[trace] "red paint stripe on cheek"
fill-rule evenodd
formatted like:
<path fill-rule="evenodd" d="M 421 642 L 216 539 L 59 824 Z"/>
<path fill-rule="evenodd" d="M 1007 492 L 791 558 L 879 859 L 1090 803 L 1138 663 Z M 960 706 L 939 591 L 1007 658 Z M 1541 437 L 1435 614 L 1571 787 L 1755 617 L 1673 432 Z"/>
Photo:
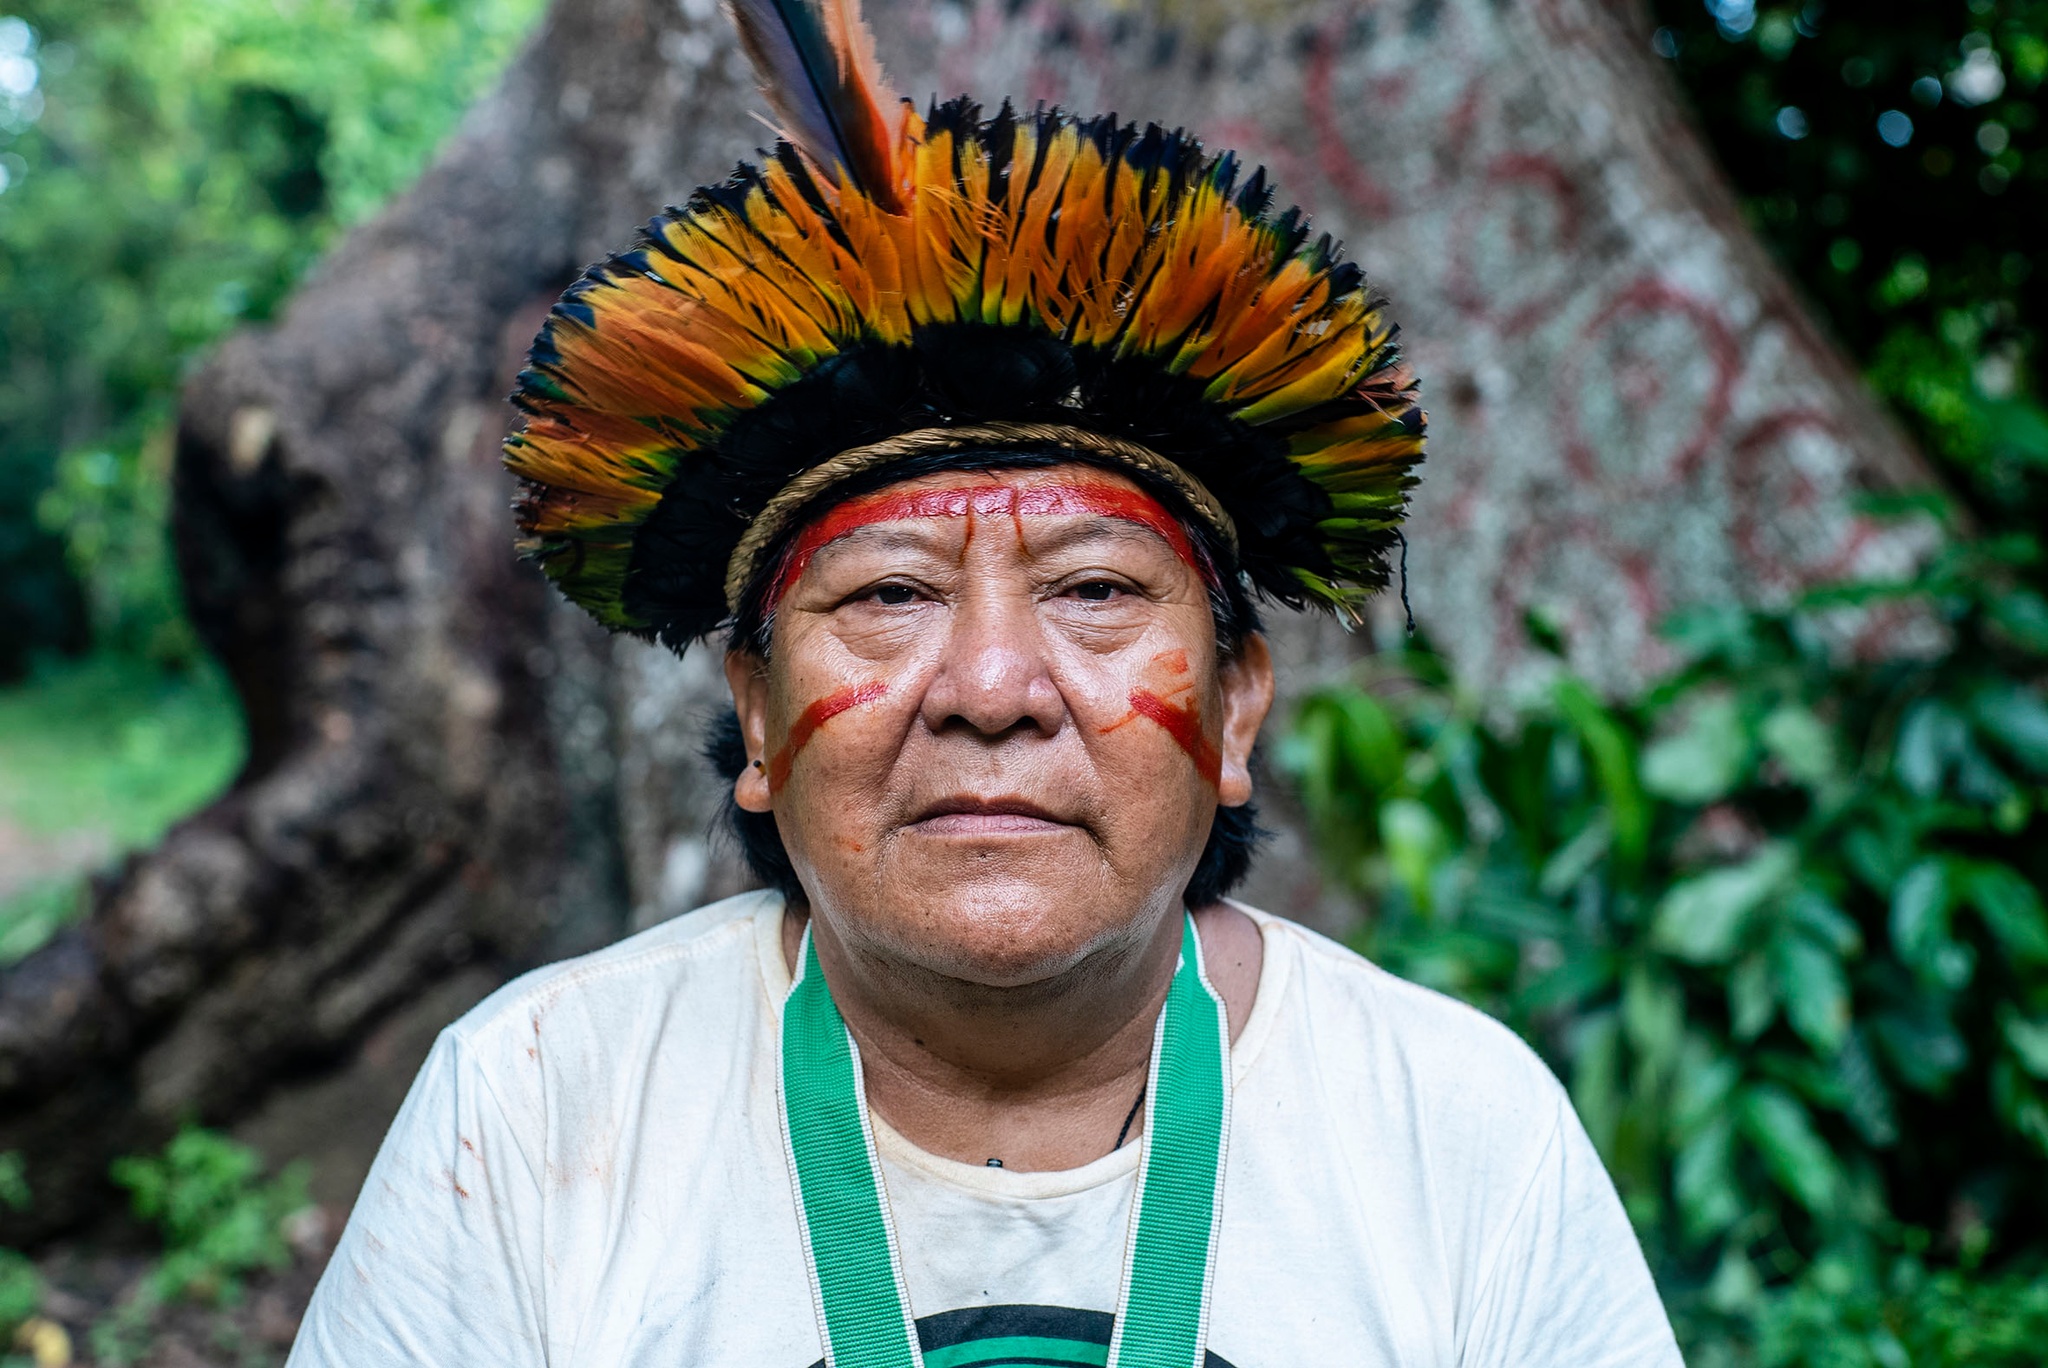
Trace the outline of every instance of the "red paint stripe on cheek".
<path fill-rule="evenodd" d="M 771 756 L 766 769 L 771 793 L 782 788 L 786 782 L 797 756 L 826 722 L 850 709 L 873 701 L 885 695 L 888 687 L 884 681 L 874 681 L 863 685 L 847 686 L 809 704 L 792 724 L 786 743 Z"/>
<path fill-rule="evenodd" d="M 1203 730 L 1197 705 L 1192 701 L 1184 705 L 1176 705 L 1147 690 L 1135 690 L 1130 693 L 1128 701 L 1134 715 L 1141 716 L 1159 725 L 1192 760 L 1200 776 L 1212 786 L 1220 785 L 1221 756 L 1218 749 Z"/>

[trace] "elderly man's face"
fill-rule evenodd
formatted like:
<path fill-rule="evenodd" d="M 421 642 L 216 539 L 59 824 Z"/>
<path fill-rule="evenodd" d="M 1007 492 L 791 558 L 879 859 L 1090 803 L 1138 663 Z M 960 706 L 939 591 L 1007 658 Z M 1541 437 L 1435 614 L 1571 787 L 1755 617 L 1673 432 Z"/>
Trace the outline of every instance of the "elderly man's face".
<path fill-rule="evenodd" d="M 738 652 L 726 662 L 750 755 L 764 761 L 737 780 L 736 798 L 747 811 L 770 811 L 814 909 L 841 938 L 956 978 L 998 986 L 1031 983 L 1071 967 L 1094 948 L 1146 935 L 1177 908 L 1219 806 L 1249 800 L 1248 756 L 1273 694 L 1269 656 L 1256 638 L 1231 662 L 1220 661 L 1200 558 L 1173 520 L 1128 479 L 1089 467 L 1037 470 L 950 473 L 909 480 L 838 506 L 800 534 L 785 571 L 769 662 Z"/>

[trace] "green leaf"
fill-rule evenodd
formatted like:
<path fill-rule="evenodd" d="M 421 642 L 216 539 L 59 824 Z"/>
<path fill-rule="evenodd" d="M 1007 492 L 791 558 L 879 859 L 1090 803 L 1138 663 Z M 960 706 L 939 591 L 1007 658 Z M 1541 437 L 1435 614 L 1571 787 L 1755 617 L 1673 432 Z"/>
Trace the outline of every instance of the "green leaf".
<path fill-rule="evenodd" d="M 1645 791 L 1678 803 L 1707 804 L 1727 795 L 1741 781 L 1749 765 L 1751 745 L 1737 700 L 1725 694 L 1716 693 L 1696 698 L 1686 712 L 1679 730 L 1654 742 L 1644 752 L 1640 773 Z"/>
<path fill-rule="evenodd" d="M 1416 799 L 1399 798 L 1386 801 L 1380 808 L 1380 833 L 1390 868 L 1417 908 L 1428 909 L 1432 904 L 1432 880 L 1436 870 L 1450 851 L 1450 837 L 1432 808 Z"/>
<path fill-rule="evenodd" d="M 1815 713 L 1802 706 L 1788 703 L 1780 706 L 1767 717 L 1760 728 L 1760 735 L 1766 749 L 1790 778 L 1808 786 L 1818 785 L 1833 777 L 1838 765 L 1833 733 Z"/>
<path fill-rule="evenodd" d="M 1830 1058 L 1842 1046 L 1850 1025 L 1849 987 L 1840 961 L 1831 949 L 1804 935 L 1792 934 L 1779 937 L 1774 943 L 1772 957 L 1788 1024 L 1820 1054 Z"/>
<path fill-rule="evenodd" d="M 1924 1093 L 1939 1095 L 1968 1060 L 1968 1050 L 1959 1032 L 1947 1016 L 1931 1005 L 1922 1004 L 1916 1009 L 1880 1013 L 1870 1021 L 1872 1035 L 1906 1086 Z"/>
<path fill-rule="evenodd" d="M 28 1208 L 32 1199 L 32 1193 L 26 1178 L 26 1166 L 18 1151 L 0 1152 L 0 1208 L 22 1211 Z"/>
<path fill-rule="evenodd" d="M 1551 855 L 1538 876 L 1538 891 L 1546 898 L 1556 899 L 1564 897 L 1608 853 L 1613 843 L 1613 825 L 1607 813 L 1597 814 L 1574 836 Z"/>
<path fill-rule="evenodd" d="M 1741 1068 L 1732 1057 L 1723 1053 L 1701 1036 L 1694 1033 L 1682 1048 L 1680 1068 L 1674 1080 L 1671 1102 L 1671 1124 L 1675 1135 L 1682 1139 L 1689 1137 L 1717 1118 L 1725 1115 L 1728 1100 L 1741 1080 Z"/>
<path fill-rule="evenodd" d="M 1946 774 L 1968 742 L 1967 728 L 1962 718 L 1940 702 L 1924 699 L 1910 709 L 1900 727 L 1894 757 L 1895 771 L 1901 784 L 1916 797 L 1927 798 L 1937 795 Z"/>
<path fill-rule="evenodd" d="M 1705 964 L 1726 962 L 1739 946 L 1752 913 L 1769 897 L 1781 891 L 1797 867 L 1797 853 L 1791 846 L 1773 842 L 1741 864 L 1717 870 L 1674 884 L 1660 900 L 1653 915 L 1652 942 L 1656 947 L 1689 962 Z"/>
<path fill-rule="evenodd" d="M 1842 838 L 1841 849 L 1850 869 L 1874 891 L 1888 897 L 1904 871 L 1900 850 L 1896 843 L 1888 841 L 1873 829 L 1859 826 L 1848 831 Z"/>
<path fill-rule="evenodd" d="M 1862 1031 L 1852 1031 L 1836 1059 L 1836 1084 L 1842 1096 L 1842 1110 L 1866 1142 L 1876 1148 L 1888 1148 L 1899 1139 L 1897 1117 L 1890 1090 L 1879 1072 Z"/>
<path fill-rule="evenodd" d="M 1745 1042 L 1756 1039 L 1771 1024 L 1777 1009 L 1777 978 L 1772 972 L 1767 957 L 1761 954 L 1751 954 L 1738 963 L 1728 976 L 1727 985 L 1732 1034 L 1736 1040 Z"/>
<path fill-rule="evenodd" d="M 1793 924 L 1833 950 L 1837 956 L 1848 958 L 1860 954 L 1863 946 L 1862 934 L 1856 923 L 1815 887 L 1809 885 L 1797 890 L 1790 903 Z"/>
<path fill-rule="evenodd" d="M 2048 410 L 2024 398 L 1984 404 L 1980 408 L 1991 425 L 1998 441 L 2020 456 L 2037 461 L 2048 460 Z M 2037 63 L 2048 50 L 2039 33 L 2031 33 L 2018 38 L 2013 47 L 2016 59 L 2022 52 Z M 2038 83 L 2041 76 L 2036 72 L 2030 74 L 2029 86 Z"/>
<path fill-rule="evenodd" d="M 68 925 L 83 918 L 88 906 L 85 880 L 75 875 L 32 881 L 0 897 L 0 967 L 12 965 L 43 947 Z"/>
<path fill-rule="evenodd" d="M 2048 963 L 2048 913 L 2038 890 L 2023 876 L 2005 864 L 1980 862 L 1969 865 L 1964 880 L 1964 896 L 1977 908 L 1989 929 L 2015 961 L 2026 966 Z"/>
<path fill-rule="evenodd" d="M 1498 871 L 1482 874 L 1469 889 L 1465 905 L 1473 925 L 1519 940 L 1554 940 L 1569 931 L 1569 917 L 1553 904 L 1530 896 L 1522 882 L 1503 877 Z"/>
<path fill-rule="evenodd" d="M 1733 1161 L 1735 1126 L 1725 1113 L 1715 1118 L 1677 1150 L 1673 1164 L 1673 1188 L 1688 1235 L 1705 1240 L 1721 1233 L 1739 1221 L 1747 1208 L 1736 1182 Z"/>
<path fill-rule="evenodd" d="M 1774 1084 L 1760 1084 L 1748 1090 L 1740 1105 L 1740 1129 L 1757 1151 L 1774 1181 L 1810 1212 L 1821 1216 L 1833 1210 L 1840 1187 L 1840 1175 L 1832 1152 L 1817 1131 L 1805 1106 L 1788 1092 Z"/>
<path fill-rule="evenodd" d="M 1627 735 L 1588 687 L 1579 680 L 1564 677 L 1553 687 L 1553 700 L 1592 758 L 1614 830 L 1616 853 L 1631 865 L 1639 864 L 1648 846 L 1649 813 L 1636 779 L 1634 748 Z"/>
<path fill-rule="evenodd" d="M 1694 660 L 1718 656 L 1736 665 L 1746 664 L 1757 651 L 1756 620 L 1741 604 L 1692 604 L 1674 611 L 1659 627 L 1660 635 L 1673 644 L 1681 656 Z"/>
<path fill-rule="evenodd" d="M 1953 941 L 1950 930 L 1955 891 L 1950 860 L 1927 857 L 1909 869 L 1894 891 L 1890 913 L 1890 931 L 1894 949 L 1902 960 L 1921 974 L 1949 987 L 1959 987 L 1968 980 L 1975 961 L 1966 948 Z"/>
<path fill-rule="evenodd" d="M 2037 1079 L 2048 1080 L 2048 1020 L 2030 1020 L 2007 1008 L 2000 1016 L 2001 1030 L 2016 1059 L 2025 1071 Z"/>
<path fill-rule="evenodd" d="M 1705 1290 L 1704 1300 L 1710 1308 L 1725 1315 L 1753 1317 L 1764 1295 L 1763 1281 L 1754 1264 L 1743 1250 L 1740 1242 L 1731 1241 L 1723 1246 L 1721 1258 Z"/>
<path fill-rule="evenodd" d="M 1548 612 L 1541 608 L 1532 605 L 1524 609 L 1522 616 L 1522 627 L 1531 644 L 1541 651 L 1562 661 L 1568 654 L 1568 647 L 1561 630 Z"/>
<path fill-rule="evenodd" d="M 1981 731 L 2007 753 L 2037 775 L 2048 776 L 2048 703 L 2035 691 L 2016 684 L 1984 689 L 1972 697 L 1971 712 Z"/>
<path fill-rule="evenodd" d="M 23 1254 L 10 1249 L 0 1248 L 0 1333 L 11 1334 L 14 1328 L 37 1313 L 43 1300 L 43 1281 L 35 1264 Z"/>
<path fill-rule="evenodd" d="M 1547 1012 L 1563 1009 L 1575 1009 L 1610 988 L 1615 977 L 1616 963 L 1611 955 L 1581 952 L 1568 955 L 1564 962 L 1535 980 L 1518 994 L 1518 1003 L 1524 1011 Z"/>
<path fill-rule="evenodd" d="M 1337 730 L 1345 758 L 1362 780 L 1374 790 L 1383 791 L 1397 784 L 1402 776 L 1406 754 L 1406 747 L 1399 729 L 1385 708 L 1376 699 L 1360 691 L 1350 690 L 1337 696 L 1336 701 L 1340 723 Z"/>
<path fill-rule="evenodd" d="M 1282 767 L 1297 779 L 1305 803 L 1313 815 L 1327 820 L 1333 805 L 1335 758 L 1335 709 L 1325 697 L 1312 697 L 1303 702 L 1295 730 L 1286 738 L 1278 757 Z"/>
<path fill-rule="evenodd" d="M 2031 651 L 2048 653 L 2048 601 L 2030 590 L 2018 589 L 1993 596 L 1988 605 L 1988 615 L 1991 622 L 2017 645 Z"/>
<path fill-rule="evenodd" d="M 1626 978 L 1621 1001 L 1622 1019 L 1627 1038 L 1638 1058 L 1638 1090 L 1655 1086 L 1669 1076 L 1676 1062 L 1684 1033 L 1684 1001 L 1677 984 L 1638 965 Z"/>
<path fill-rule="evenodd" d="M 1613 1011 L 1600 1011 L 1581 1018 L 1567 1034 L 1570 1060 L 1569 1089 L 1574 1106 L 1594 1145 L 1604 1158 L 1612 1157 L 1622 1107 L 1620 1031 L 1618 1018 Z"/>

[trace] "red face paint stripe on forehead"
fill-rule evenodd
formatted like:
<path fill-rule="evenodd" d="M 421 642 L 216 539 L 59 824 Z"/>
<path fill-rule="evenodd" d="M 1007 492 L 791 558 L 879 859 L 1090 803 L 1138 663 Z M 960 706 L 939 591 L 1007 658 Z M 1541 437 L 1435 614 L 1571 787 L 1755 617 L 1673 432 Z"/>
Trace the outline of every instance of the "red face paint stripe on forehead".
<path fill-rule="evenodd" d="M 809 704 L 792 725 L 786 742 L 769 760 L 766 770 L 771 792 L 782 788 L 788 777 L 796 757 L 825 723 L 849 709 L 878 699 L 888 691 L 884 681 L 873 681 L 863 685 L 847 686 Z"/>
<path fill-rule="evenodd" d="M 1108 483 L 1075 481 L 1042 483 L 1023 487 L 994 483 L 974 486 L 904 491 L 884 490 L 844 502 L 806 526 L 785 552 L 763 605 L 769 612 L 822 548 L 856 530 L 876 524 L 923 518 L 1002 517 L 1096 515 L 1134 523 L 1156 532 L 1207 583 L 1216 583 L 1215 569 L 1189 538 L 1184 527 L 1154 499 L 1142 491 Z"/>

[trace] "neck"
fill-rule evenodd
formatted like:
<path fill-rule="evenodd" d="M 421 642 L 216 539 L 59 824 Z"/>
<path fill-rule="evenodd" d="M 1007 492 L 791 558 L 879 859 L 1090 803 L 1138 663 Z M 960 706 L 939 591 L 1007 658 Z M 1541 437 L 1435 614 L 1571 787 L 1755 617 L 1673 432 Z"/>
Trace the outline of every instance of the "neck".
<path fill-rule="evenodd" d="M 859 1047 L 869 1105 L 912 1143 L 930 1153 L 976 1165 L 998 1158 L 1006 1169 L 1032 1171 L 1074 1168 L 1110 1153 L 1146 1081 L 1158 1014 L 1175 968 L 1182 932 L 1177 910 L 1134 939 L 1096 950 L 1071 970 L 1023 988 L 994 988 L 962 981 L 847 942 L 824 918 L 812 924 L 813 938 L 835 1001 Z M 1235 1040 L 1255 994 L 1260 954 L 1258 930 L 1241 912 L 1220 905 L 1197 915 L 1206 969 L 1224 998 Z M 784 922 L 785 956 L 793 967 L 805 920 L 793 911 Z"/>

